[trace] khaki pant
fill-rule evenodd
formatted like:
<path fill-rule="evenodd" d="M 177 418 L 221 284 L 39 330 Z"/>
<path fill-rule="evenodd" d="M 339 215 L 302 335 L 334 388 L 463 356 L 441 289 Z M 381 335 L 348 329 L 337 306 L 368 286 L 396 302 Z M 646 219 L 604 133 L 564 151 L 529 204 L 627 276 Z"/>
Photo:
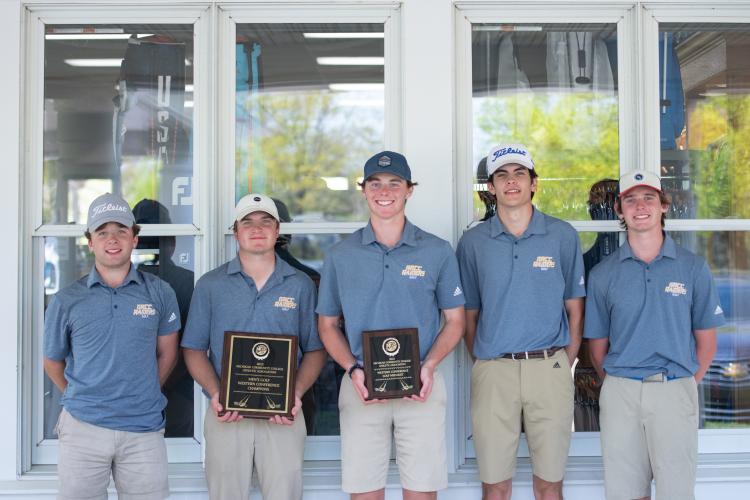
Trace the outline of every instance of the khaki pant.
<path fill-rule="evenodd" d="M 252 488 L 251 483 L 253 467 L 256 469 L 262 495 L 265 500 L 296 500 L 302 498 L 302 470 L 306 428 L 303 414 L 299 411 L 292 426 L 275 424 L 266 420 L 246 418 L 238 422 L 228 423 L 218 422 L 210 406 L 205 414 L 204 435 L 206 442 L 206 476 L 210 499 L 215 500 L 244 500 L 248 498 Z"/>
<path fill-rule="evenodd" d="M 59 442 L 58 470 L 60 481 L 59 500 L 71 500 L 106 499 L 111 472 L 120 500 L 161 500 L 169 495 L 167 471 L 167 456 L 163 430 L 143 433 L 111 430 L 80 421 L 63 409 L 58 420 L 57 431 Z"/>
<path fill-rule="evenodd" d="M 693 500 L 697 458 L 698 426 L 698 397 L 696 384 L 693 376 L 661 382 L 645 382 L 608 375 L 604 381 L 600 397 L 600 408 L 601 440 L 605 473 L 605 487 L 607 500 L 629 500 L 650 495 L 652 477 L 655 481 L 657 500 Z"/>
<path fill-rule="evenodd" d="M 361 493 L 378 490 L 385 487 L 390 456 L 392 438 L 396 446 L 396 459 L 399 469 L 402 488 L 414 491 L 436 491 L 447 487 L 447 468 L 445 442 L 446 390 L 443 377 L 436 371 L 432 391 L 426 402 L 396 399 L 383 403 L 366 405 L 361 402 L 348 376 L 343 376 L 339 398 L 342 457 L 342 489 L 348 493 Z"/>
<path fill-rule="evenodd" d="M 563 479 L 570 444 L 574 405 L 573 400 L 574 390 L 570 364 L 565 350 L 561 349 L 549 358 L 516 360 L 500 358 L 489 360 L 477 360 L 472 369 L 471 402 L 473 437 L 481 481 L 488 484 L 498 483 L 513 477 L 520 438 L 522 420 L 527 438 L 534 475 L 548 482 L 557 482 Z"/>

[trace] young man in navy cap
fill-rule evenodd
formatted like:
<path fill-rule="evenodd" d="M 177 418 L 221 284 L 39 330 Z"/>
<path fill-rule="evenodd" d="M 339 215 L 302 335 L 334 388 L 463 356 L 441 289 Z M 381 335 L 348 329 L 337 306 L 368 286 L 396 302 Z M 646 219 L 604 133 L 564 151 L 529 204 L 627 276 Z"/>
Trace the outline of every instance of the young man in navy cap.
<path fill-rule="evenodd" d="M 560 499 L 571 434 L 574 392 L 571 368 L 581 343 L 584 287 L 582 254 L 577 233 L 568 223 L 542 213 L 533 206 L 532 198 L 537 188 L 537 174 L 530 154 L 523 145 L 511 144 L 494 147 L 487 157 L 488 190 L 497 200 L 497 214 L 465 233 L 459 243 L 457 252 L 466 299 L 466 345 L 476 360 L 472 369 L 471 400 L 473 435 L 484 499 L 510 499 L 522 421 L 532 459 L 534 495 L 538 499 Z"/>
<path fill-rule="evenodd" d="M 293 500 L 302 498 L 302 471 L 304 446 L 306 435 L 305 420 L 301 410 L 301 398 L 317 378 L 326 360 L 326 354 L 318 336 L 315 318 L 315 288 L 310 278 L 302 272 L 293 268 L 275 254 L 274 247 L 279 235 L 280 219 L 273 199 L 260 194 L 247 194 L 236 204 L 233 230 L 239 249 L 235 258 L 201 277 L 196 284 L 181 345 L 189 371 L 210 399 L 204 422 L 206 476 L 210 499 L 215 500 L 247 499 L 250 493 L 252 472 L 256 468 L 264 500 Z M 219 400 L 219 388 L 225 331 L 254 332 L 272 334 L 298 335 L 299 361 L 295 382 L 295 405 L 292 411 L 294 421 L 277 415 L 267 420 L 244 418 L 235 411 L 224 413 Z"/>
<path fill-rule="evenodd" d="M 705 374 L 716 351 L 716 328 L 725 322 L 710 271 L 704 259 L 679 246 L 663 231 L 665 215 L 671 201 L 662 191 L 660 178 L 651 172 L 635 171 L 622 176 L 615 210 L 627 234 L 626 242 L 591 271 L 586 306 L 585 332 L 593 363 L 603 381 L 600 398 L 600 420 L 606 494 L 609 500 L 650 498 L 651 482 L 655 480 L 657 498 L 694 499 L 699 413 L 697 385 Z"/>
<path fill-rule="evenodd" d="M 89 208 L 86 235 L 95 263 L 89 274 L 57 293 L 46 311 L 44 340 L 45 372 L 63 393 L 62 410 L 57 426 L 59 445 L 58 471 L 60 480 L 59 499 L 106 498 L 111 472 L 120 498 L 161 499 L 169 495 L 166 448 L 163 437 L 165 423 L 163 413 L 167 401 L 160 390 L 176 361 L 180 318 L 175 293 L 167 283 L 153 275 L 137 271 L 130 261 L 132 251 L 137 244 L 139 228 L 127 203 L 118 196 L 106 194 L 96 198 Z"/>
<path fill-rule="evenodd" d="M 405 218 L 405 206 L 414 189 L 409 166 L 401 154 L 386 150 L 373 156 L 365 164 L 362 188 L 370 213 L 369 223 L 333 248 L 326 257 L 321 279 L 318 307 L 320 336 L 332 358 L 346 370 L 339 393 L 342 457 L 342 488 L 355 499 L 383 499 L 392 438 L 395 445 L 404 499 L 436 498 L 436 491 L 447 486 L 447 470 L 445 441 L 446 388 L 442 377 L 436 369 L 441 360 L 451 352 L 462 336 L 464 327 L 463 298 L 456 261 L 449 243 L 414 226 Z M 412 398 L 365 401 L 368 396 L 363 368 L 362 331 L 417 327 L 419 336 L 422 390 Z M 440 329 L 441 311 L 446 320 Z M 344 318 L 346 334 L 339 323 Z"/>

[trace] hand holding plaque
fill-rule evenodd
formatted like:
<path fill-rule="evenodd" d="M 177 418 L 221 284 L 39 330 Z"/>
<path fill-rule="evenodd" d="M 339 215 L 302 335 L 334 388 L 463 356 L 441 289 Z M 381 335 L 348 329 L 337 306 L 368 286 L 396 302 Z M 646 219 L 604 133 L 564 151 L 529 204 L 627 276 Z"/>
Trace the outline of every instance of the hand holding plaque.
<path fill-rule="evenodd" d="M 295 401 L 294 391 L 297 362 L 297 336 L 227 331 L 224 338 L 219 401 L 225 411 L 236 411 L 241 415 L 253 418 L 267 418 L 277 415 L 293 420 L 292 411 Z"/>
<path fill-rule="evenodd" d="M 364 363 L 365 383 L 368 393 L 367 399 L 389 399 L 406 397 L 420 394 L 421 387 L 420 370 L 420 356 L 418 330 L 414 328 L 363 332 Z"/>

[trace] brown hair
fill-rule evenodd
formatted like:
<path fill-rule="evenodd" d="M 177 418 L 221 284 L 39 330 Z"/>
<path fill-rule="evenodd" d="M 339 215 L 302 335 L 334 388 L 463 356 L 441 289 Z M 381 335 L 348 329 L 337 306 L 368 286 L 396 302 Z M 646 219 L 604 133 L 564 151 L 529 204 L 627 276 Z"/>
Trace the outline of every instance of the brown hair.
<path fill-rule="evenodd" d="M 132 232 L 134 237 L 139 235 L 141 228 L 138 224 L 133 224 L 131 227 Z M 91 241 L 91 239 L 92 235 L 88 229 L 86 229 L 84 234 L 87 239 L 87 240 Z M 99 229 L 108 223 L 109 222 L 102 224 L 98 227 L 95 230 L 95 231 Z M 117 224 L 123 227 L 127 227 L 123 225 L 118 223 Z"/>

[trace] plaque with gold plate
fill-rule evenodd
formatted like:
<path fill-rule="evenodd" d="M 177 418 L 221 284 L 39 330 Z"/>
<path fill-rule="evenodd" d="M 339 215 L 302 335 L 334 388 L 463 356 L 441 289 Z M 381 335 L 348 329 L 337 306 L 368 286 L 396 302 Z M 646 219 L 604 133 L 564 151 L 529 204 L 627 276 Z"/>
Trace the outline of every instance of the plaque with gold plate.
<path fill-rule="evenodd" d="M 362 335 L 364 354 L 364 364 L 365 382 L 368 393 L 368 399 L 389 399 L 406 397 L 419 394 L 421 389 L 420 368 L 420 356 L 418 332 L 416 328 L 370 331 L 365 331 Z"/>
<path fill-rule="evenodd" d="M 221 371 L 221 380 L 219 401 L 225 411 L 236 411 L 241 415 L 253 418 L 269 418 L 277 414 L 292 419 L 291 411 L 295 403 L 294 392 L 297 363 L 297 336 L 285 335 L 225 331 Z"/>

